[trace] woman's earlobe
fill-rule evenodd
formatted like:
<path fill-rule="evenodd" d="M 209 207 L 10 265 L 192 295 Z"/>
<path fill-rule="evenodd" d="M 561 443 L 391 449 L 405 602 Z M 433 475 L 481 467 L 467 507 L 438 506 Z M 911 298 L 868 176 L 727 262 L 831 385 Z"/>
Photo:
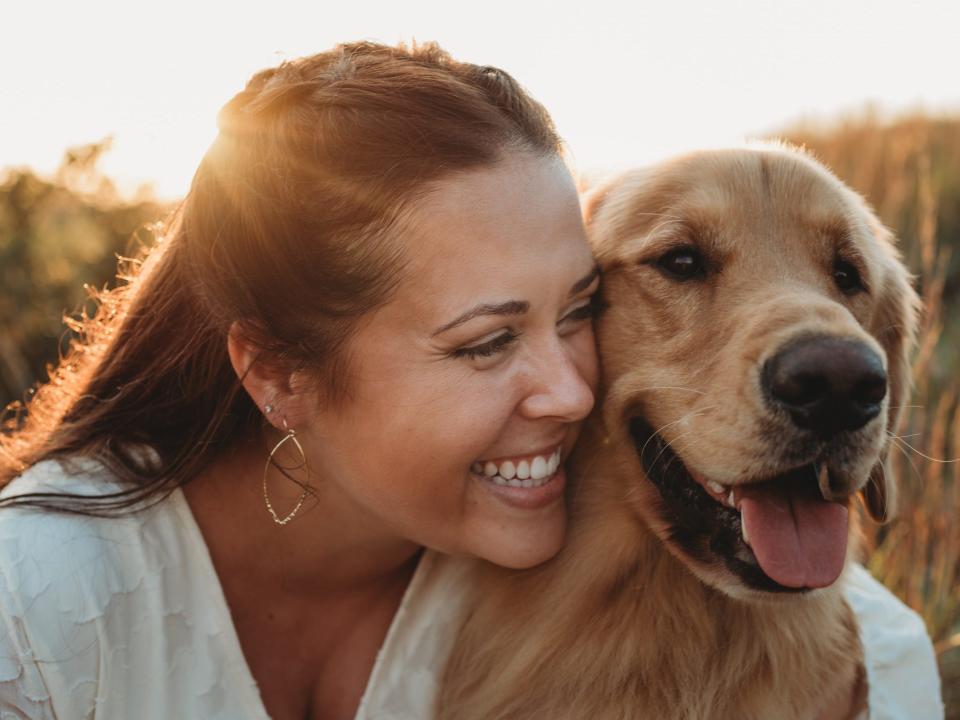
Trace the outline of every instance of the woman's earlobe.
<path fill-rule="evenodd" d="M 261 410 L 268 422 L 279 430 L 284 431 L 283 420 L 291 427 L 300 427 L 311 420 L 316 410 L 312 403 L 314 396 L 308 373 L 302 370 L 292 370 L 289 364 L 278 360 L 264 349 L 238 321 L 231 325 L 227 338 L 227 349 L 231 364 L 242 385 L 252 400 Z"/>
<path fill-rule="evenodd" d="M 263 357 L 262 349 L 252 341 L 239 322 L 234 322 L 229 329 L 227 337 L 227 351 L 232 366 L 244 388 L 255 404 L 260 408 L 271 424 L 279 423 L 282 413 L 278 412 L 279 398 L 283 397 L 283 374 L 273 367 Z"/>

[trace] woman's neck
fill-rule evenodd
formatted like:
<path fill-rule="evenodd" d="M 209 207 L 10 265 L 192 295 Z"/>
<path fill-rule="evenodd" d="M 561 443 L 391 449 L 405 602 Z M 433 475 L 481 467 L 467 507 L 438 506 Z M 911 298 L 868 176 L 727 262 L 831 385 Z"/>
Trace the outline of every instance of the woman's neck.
<path fill-rule="evenodd" d="M 242 442 L 218 458 L 207 470 L 184 487 L 184 493 L 213 558 L 218 574 L 242 577 L 254 587 L 282 588 L 286 594 L 297 596 L 331 596 L 374 593 L 408 580 L 421 547 L 388 531 L 379 522 L 333 486 L 318 480 L 311 481 L 315 495 L 309 495 L 296 515 L 283 527 L 273 520 L 266 507 L 263 495 L 262 474 L 266 456 L 260 442 Z M 283 517 L 298 501 L 302 489 L 276 472 L 269 478 L 268 491 L 279 516 Z"/>

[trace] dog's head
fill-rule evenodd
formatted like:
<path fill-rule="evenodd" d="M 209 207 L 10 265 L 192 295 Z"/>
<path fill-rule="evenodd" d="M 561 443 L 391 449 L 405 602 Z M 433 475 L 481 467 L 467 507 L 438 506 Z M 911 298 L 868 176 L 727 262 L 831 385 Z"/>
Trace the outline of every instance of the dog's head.
<path fill-rule="evenodd" d="M 890 236 L 860 197 L 807 155 L 779 145 L 691 154 L 652 168 L 631 172 L 592 193 L 585 206 L 589 233 L 602 269 L 604 311 L 596 323 L 603 368 L 603 420 L 631 480 L 627 499 L 664 543 L 703 580 L 735 596 L 761 596 L 827 586 L 839 576 L 845 562 L 851 498 L 861 492 L 871 515 L 881 522 L 891 517 L 896 489 L 885 462 L 897 416 L 909 390 L 909 354 L 913 340 L 917 300 Z"/>

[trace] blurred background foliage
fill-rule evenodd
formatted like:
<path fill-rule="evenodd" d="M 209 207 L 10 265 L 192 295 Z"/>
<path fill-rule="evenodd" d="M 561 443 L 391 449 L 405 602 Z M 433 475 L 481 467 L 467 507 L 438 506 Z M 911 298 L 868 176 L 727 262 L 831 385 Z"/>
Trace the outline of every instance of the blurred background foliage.
<path fill-rule="evenodd" d="M 131 199 L 121 197 L 111 180 L 98 171 L 98 161 L 111 145 L 108 139 L 68 150 L 53 178 L 41 178 L 28 169 L 9 169 L 0 173 L 0 408 L 23 397 L 36 382 L 47 379 L 46 366 L 57 361 L 58 353 L 66 350 L 69 338 L 62 315 L 79 313 L 93 290 L 114 281 L 119 255 L 134 253 L 139 242 L 148 242 L 152 224 L 164 216 L 169 208 L 151 199 L 146 188 Z"/>
<path fill-rule="evenodd" d="M 960 311 L 960 118 L 918 114 L 889 121 L 870 111 L 825 125 L 798 125 L 778 135 L 804 146 L 868 199 L 898 238 L 925 305 L 914 373 L 915 393 L 896 438 L 893 461 L 901 486 L 900 517 L 882 528 L 864 520 L 865 558 L 875 576 L 923 616 L 938 650 L 948 719 L 960 719 L 960 463 L 952 460 L 960 455 Z M 90 291 L 114 282 L 118 257 L 131 256 L 151 240 L 156 226 L 173 208 L 152 199 L 147 191 L 123 198 L 96 165 L 111 143 L 107 140 L 68 150 L 54 178 L 40 178 L 28 169 L 9 169 L 0 175 L 0 407 L 28 398 L 31 387 L 47 378 L 47 365 L 55 363 L 71 337 L 63 317 L 94 310 Z"/>

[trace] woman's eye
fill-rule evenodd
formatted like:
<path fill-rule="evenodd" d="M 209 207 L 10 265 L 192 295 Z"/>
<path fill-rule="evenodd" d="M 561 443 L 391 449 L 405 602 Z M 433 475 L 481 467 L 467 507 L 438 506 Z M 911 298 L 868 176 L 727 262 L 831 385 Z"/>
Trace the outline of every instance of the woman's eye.
<path fill-rule="evenodd" d="M 704 259 L 698 249 L 691 247 L 681 247 L 669 251 L 656 260 L 656 266 L 667 275 L 673 279 L 684 281 L 702 277 L 706 274 L 706 267 Z"/>
<path fill-rule="evenodd" d="M 842 259 L 837 259 L 834 264 L 833 277 L 835 283 L 840 290 L 846 294 L 851 295 L 855 294 L 865 289 L 858 270 L 849 262 Z"/>
<path fill-rule="evenodd" d="M 484 343 L 458 348 L 451 352 L 452 357 L 470 359 L 485 358 L 490 357 L 501 351 L 511 344 L 519 337 L 519 333 L 510 331 L 503 333 Z"/>
<path fill-rule="evenodd" d="M 574 308 L 563 317 L 561 322 L 574 322 L 593 319 L 599 314 L 601 307 L 598 297 L 596 295 L 589 297 L 589 300 Z"/>

